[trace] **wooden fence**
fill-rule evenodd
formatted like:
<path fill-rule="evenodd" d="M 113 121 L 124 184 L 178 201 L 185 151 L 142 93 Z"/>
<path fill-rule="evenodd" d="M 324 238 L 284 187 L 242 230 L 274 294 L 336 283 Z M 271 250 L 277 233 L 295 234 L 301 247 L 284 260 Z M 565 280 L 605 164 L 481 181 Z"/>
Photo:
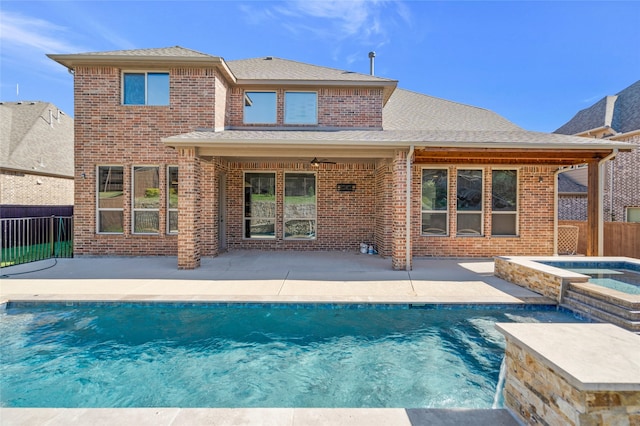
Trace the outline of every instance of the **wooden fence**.
<path fill-rule="evenodd" d="M 635 258 L 640 258 L 640 223 L 616 222 L 604 222 L 603 255 L 608 256 L 623 256 Z M 587 221 L 559 221 L 558 225 L 570 225 L 577 226 L 579 230 L 577 254 L 585 254 L 587 245 L 586 237 L 587 237 Z"/>

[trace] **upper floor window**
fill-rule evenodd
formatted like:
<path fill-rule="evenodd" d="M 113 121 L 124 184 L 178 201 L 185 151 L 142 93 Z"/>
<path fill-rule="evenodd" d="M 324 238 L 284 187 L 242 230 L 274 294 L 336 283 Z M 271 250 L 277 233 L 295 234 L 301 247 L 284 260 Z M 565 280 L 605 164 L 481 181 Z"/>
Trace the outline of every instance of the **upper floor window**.
<path fill-rule="evenodd" d="M 134 73 L 123 73 L 123 104 L 128 105 L 169 105 L 169 73 L 151 72 L 138 72 Z"/>
<path fill-rule="evenodd" d="M 275 124 L 277 121 L 277 100 L 275 92 L 250 92 L 246 91 L 244 95 L 244 124 Z"/>
<path fill-rule="evenodd" d="M 285 124 L 317 124 L 317 93 L 313 92 L 286 92 L 285 97 L 284 120 Z"/>

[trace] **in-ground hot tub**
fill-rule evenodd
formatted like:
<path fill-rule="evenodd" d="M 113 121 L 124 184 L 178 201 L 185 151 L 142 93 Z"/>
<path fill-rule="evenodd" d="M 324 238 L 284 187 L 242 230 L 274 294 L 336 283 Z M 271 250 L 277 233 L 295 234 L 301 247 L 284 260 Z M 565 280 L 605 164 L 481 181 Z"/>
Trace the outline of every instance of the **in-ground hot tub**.
<path fill-rule="evenodd" d="M 640 292 L 633 293 L 633 285 L 640 277 L 637 273 L 640 269 L 640 260 L 626 257 L 587 257 L 577 256 L 559 257 L 495 257 L 495 275 L 501 278 L 546 296 L 578 313 L 594 319 L 613 323 L 636 333 L 640 333 Z M 618 280 L 612 281 L 611 276 L 620 278 L 631 283 Z M 594 272 L 595 277 L 579 272 Z M 623 285 L 628 290 L 623 292 Z"/>

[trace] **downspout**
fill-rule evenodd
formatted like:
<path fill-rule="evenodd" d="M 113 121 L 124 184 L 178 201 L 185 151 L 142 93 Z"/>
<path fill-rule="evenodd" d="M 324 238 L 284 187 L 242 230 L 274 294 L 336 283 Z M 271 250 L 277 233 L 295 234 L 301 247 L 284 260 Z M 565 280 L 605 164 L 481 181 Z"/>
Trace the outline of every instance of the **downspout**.
<path fill-rule="evenodd" d="M 603 192 L 604 186 L 604 175 L 603 171 L 604 169 L 605 163 L 615 158 L 618 152 L 617 147 L 609 155 L 602 159 L 598 162 L 599 172 L 598 193 L 600 210 L 599 214 L 598 227 L 598 256 L 603 256 L 604 246 L 604 229 L 603 206 L 604 196 Z M 610 197 L 612 201 L 613 195 L 612 188 L 610 188 Z M 613 204 L 611 201 L 611 207 Z"/>
<path fill-rule="evenodd" d="M 406 234 L 405 261 L 405 267 L 407 271 L 411 271 L 411 260 L 412 254 L 410 250 L 411 248 L 411 193 L 412 171 L 412 158 L 414 154 L 414 145 L 411 145 L 407 156 L 406 163 L 406 219 L 405 230 Z"/>

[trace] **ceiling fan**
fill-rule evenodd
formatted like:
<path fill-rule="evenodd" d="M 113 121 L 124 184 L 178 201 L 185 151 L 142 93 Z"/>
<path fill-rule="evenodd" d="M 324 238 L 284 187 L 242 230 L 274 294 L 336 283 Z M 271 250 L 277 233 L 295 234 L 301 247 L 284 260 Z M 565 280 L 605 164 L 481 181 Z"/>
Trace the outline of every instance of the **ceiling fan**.
<path fill-rule="evenodd" d="M 311 165 L 317 167 L 321 164 L 336 164 L 336 162 L 330 161 L 326 159 L 319 160 L 317 157 L 314 157 L 310 162 Z"/>

